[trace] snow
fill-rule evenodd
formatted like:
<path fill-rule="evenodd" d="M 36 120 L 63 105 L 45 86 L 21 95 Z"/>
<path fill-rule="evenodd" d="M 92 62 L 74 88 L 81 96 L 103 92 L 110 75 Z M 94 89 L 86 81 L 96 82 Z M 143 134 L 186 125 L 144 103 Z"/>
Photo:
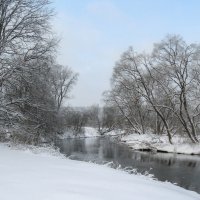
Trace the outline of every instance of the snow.
<path fill-rule="evenodd" d="M 94 164 L 66 159 L 57 152 L 49 149 L 31 147 L 27 151 L 26 148 L 10 148 L 4 144 L 0 144 L 0 187 L 0 200 L 60 200 L 64 199 L 75 200 L 134 200 L 132 199 L 141 200 L 174 200 L 200 200 L 200 195 L 194 192 L 189 191 L 169 183 L 164 183 L 149 179 L 143 176 L 130 175 L 125 172 Z"/>
<path fill-rule="evenodd" d="M 168 139 L 166 135 L 159 136 L 159 135 L 152 134 L 148 133 L 150 134 L 140 134 L 142 135 L 136 134 L 132 134 L 125 136 L 121 137 L 121 139 L 120 140 L 128 145 L 133 149 L 138 150 L 151 150 L 156 152 L 157 151 L 162 151 L 172 153 L 191 154 L 196 155 L 200 155 L 200 145 L 198 144 L 194 144 L 187 140 L 186 138 L 178 136 L 174 136 L 173 139 L 173 145 L 169 143 Z"/>
<path fill-rule="evenodd" d="M 69 130 L 67 130 L 64 134 L 60 136 L 61 139 L 74 138 L 80 138 L 97 137 L 101 136 L 97 129 L 98 128 L 88 127 L 83 127 L 83 133 L 80 133 L 76 135 L 75 134 L 73 131 Z"/>
<path fill-rule="evenodd" d="M 96 137 L 100 136 L 100 134 L 96 128 L 90 127 L 84 127 L 85 131 L 84 129 L 84 133 L 85 137 Z"/>
<path fill-rule="evenodd" d="M 118 136 L 126 134 L 125 133 L 125 131 L 121 130 L 117 129 L 119 130 L 113 130 L 109 132 L 108 132 L 104 135 L 111 136 Z"/>
<path fill-rule="evenodd" d="M 72 130 L 67 130 L 63 135 L 59 136 L 61 139 L 72 138 L 85 138 L 96 137 L 100 137 L 101 135 L 98 131 L 98 129 L 93 127 L 83 127 L 83 133 L 80 133 L 76 135 L 75 134 Z M 107 132 L 103 135 L 108 136 L 117 136 L 122 135 L 126 132 L 125 131 L 119 130 L 113 130 L 108 132 Z"/>
<path fill-rule="evenodd" d="M 120 130 L 113 130 L 105 134 L 105 136 L 118 136 L 122 142 L 126 143 L 130 147 L 135 150 L 151 150 L 155 152 L 158 151 L 173 153 L 188 154 L 196 155 L 200 155 L 200 145 L 198 144 L 194 144 L 189 141 L 188 142 L 188 138 L 186 138 L 178 136 L 173 136 L 173 145 L 170 144 L 166 135 L 157 135 L 149 133 L 147 134 L 142 134 L 140 135 L 135 133 L 127 135 L 124 135 L 126 131 Z M 84 129 L 83 133 L 81 133 L 75 136 L 74 132 L 69 130 L 61 136 L 60 137 L 61 139 L 72 138 L 84 138 L 99 137 L 102 135 L 98 132 L 97 128 L 89 127 L 84 127 Z"/>
<path fill-rule="evenodd" d="M 198 144 L 194 144 L 189 141 L 188 142 L 188 138 L 186 138 L 178 136 L 173 136 L 173 145 L 169 143 L 168 138 L 166 135 L 157 135 L 150 133 L 146 134 L 142 134 L 140 135 L 135 133 L 127 135 L 124 135 L 126 131 L 120 130 L 113 130 L 104 134 L 106 135 L 104 136 L 118 136 L 120 140 L 121 141 L 125 143 L 133 149 L 136 150 L 150 150 L 155 152 L 158 151 L 166 152 L 171 153 L 189 154 L 196 155 L 200 155 L 200 145 Z M 98 132 L 97 128 L 89 127 L 84 127 L 84 132 L 77 135 L 75 135 L 73 131 L 69 131 L 69 130 L 61 136 L 60 135 L 60 139 L 73 138 L 84 138 L 99 137 L 102 135 Z"/>

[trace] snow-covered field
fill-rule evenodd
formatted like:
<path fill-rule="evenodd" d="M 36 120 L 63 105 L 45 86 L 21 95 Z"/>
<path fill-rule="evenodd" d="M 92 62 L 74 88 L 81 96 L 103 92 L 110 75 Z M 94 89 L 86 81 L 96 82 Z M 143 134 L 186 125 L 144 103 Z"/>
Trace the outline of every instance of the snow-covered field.
<path fill-rule="evenodd" d="M 41 148 L 37 149 L 34 147 L 28 150 L 24 148 L 17 149 L 10 148 L 4 144 L 0 144 L 0 199 L 3 200 L 70 200 L 130 200 L 161 200 L 195 200 L 200 199 L 200 195 L 194 192 L 189 191 L 169 183 L 164 183 L 149 179 L 143 176 L 130 175 L 122 171 L 112 169 L 105 166 L 101 166 L 94 164 L 71 160 L 65 158 L 55 151 L 48 149 Z"/>
<path fill-rule="evenodd" d="M 191 154 L 197 155 L 200 154 L 200 144 L 194 144 L 189 141 L 187 141 L 183 138 L 182 138 L 175 136 L 173 138 L 173 145 L 170 144 L 168 140 L 167 136 L 161 136 L 153 134 L 144 134 L 140 135 L 136 134 L 129 134 L 131 135 L 123 136 L 120 140 L 123 142 L 129 145 L 132 149 L 139 150 L 145 150 L 150 149 L 153 151 L 162 151 L 172 153 Z"/>

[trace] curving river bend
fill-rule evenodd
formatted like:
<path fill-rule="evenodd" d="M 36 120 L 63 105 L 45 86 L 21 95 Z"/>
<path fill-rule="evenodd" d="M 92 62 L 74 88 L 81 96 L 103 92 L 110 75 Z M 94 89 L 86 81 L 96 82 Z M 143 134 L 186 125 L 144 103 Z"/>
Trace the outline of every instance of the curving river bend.
<path fill-rule="evenodd" d="M 71 158 L 71 159 L 85 161 L 90 161 L 101 164 L 107 162 L 113 162 L 115 166 L 121 165 L 122 168 L 129 167 L 136 168 L 138 172 L 145 173 L 143 172 L 147 171 L 155 176 L 154 177 L 161 181 L 168 181 L 176 184 L 189 190 L 192 190 L 200 193 L 200 156 L 193 156 L 187 155 L 158 153 L 154 154 L 149 152 L 144 152 L 134 151 L 129 148 L 124 144 L 120 144 L 116 142 L 111 138 L 105 137 L 101 137 L 97 138 L 70 139 L 65 139 L 57 141 L 57 145 L 60 149 L 60 151 Z"/>

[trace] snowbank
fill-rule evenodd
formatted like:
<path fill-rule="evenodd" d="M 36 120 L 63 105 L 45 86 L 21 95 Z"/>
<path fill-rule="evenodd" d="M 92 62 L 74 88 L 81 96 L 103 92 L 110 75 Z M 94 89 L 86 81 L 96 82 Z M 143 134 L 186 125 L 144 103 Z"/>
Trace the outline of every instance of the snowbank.
<path fill-rule="evenodd" d="M 0 144 L 0 186 L 0 200 L 60 200 L 64 199 L 75 200 L 108 200 L 112 199 L 117 200 L 131 200 L 135 199 L 140 200 L 174 200 L 200 200 L 200 195 L 194 192 L 186 190 L 177 186 L 167 183 L 158 182 L 153 180 L 149 180 L 143 176 L 130 175 L 124 172 L 112 169 L 104 166 L 66 159 L 61 156 L 51 156 L 51 151 L 48 155 L 46 150 L 45 154 L 40 153 L 34 154 L 30 151 L 25 151 L 8 148 L 7 146 Z"/>
<path fill-rule="evenodd" d="M 93 127 L 83 127 L 83 132 L 78 134 L 76 134 L 71 130 L 67 130 L 63 135 L 59 136 L 60 139 L 75 138 L 83 138 L 98 137 L 102 136 L 98 131 L 98 129 Z M 106 136 L 117 136 L 122 135 L 126 132 L 125 131 L 119 130 L 113 130 L 109 132 L 107 132 L 103 135 Z"/>
<path fill-rule="evenodd" d="M 93 137 L 97 137 L 101 136 L 97 129 L 92 127 L 84 127 L 83 130 L 83 132 L 78 134 L 76 134 L 72 131 L 69 130 L 64 133 L 63 135 L 59 136 L 61 139 L 74 138 L 80 138 Z"/>
<path fill-rule="evenodd" d="M 199 155 L 200 153 L 200 144 L 194 144 L 189 141 L 187 141 L 187 139 L 176 136 L 173 137 L 173 143 L 175 144 L 171 145 L 169 142 L 167 136 L 161 136 L 153 134 L 144 134 L 140 135 L 136 134 L 129 134 L 131 135 L 124 136 L 120 139 L 123 143 L 124 142 L 129 145 L 132 149 L 139 150 L 148 150 L 156 152 L 156 151 L 173 153 L 190 154 L 195 155 Z"/>
<path fill-rule="evenodd" d="M 125 131 L 118 129 L 120 130 L 113 130 L 104 134 L 107 136 L 117 136 L 124 135 Z"/>
<path fill-rule="evenodd" d="M 100 136 L 100 134 L 96 128 L 90 127 L 84 127 L 84 133 L 85 137 L 96 137 Z"/>

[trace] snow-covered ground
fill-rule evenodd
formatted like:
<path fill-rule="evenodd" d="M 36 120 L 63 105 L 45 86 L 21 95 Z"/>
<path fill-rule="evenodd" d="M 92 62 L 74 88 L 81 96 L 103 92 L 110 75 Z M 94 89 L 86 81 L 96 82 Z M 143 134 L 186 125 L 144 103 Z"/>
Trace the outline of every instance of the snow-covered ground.
<path fill-rule="evenodd" d="M 200 144 L 194 144 L 187 140 L 187 139 L 176 136 L 173 137 L 173 145 L 170 144 L 168 140 L 167 136 L 161 136 L 153 134 L 144 134 L 140 135 L 136 134 L 132 134 L 125 136 L 121 137 L 120 141 L 124 142 L 129 145 L 132 149 L 139 150 L 147 150 L 149 149 L 156 152 L 156 151 L 160 151 L 172 153 L 191 154 L 197 155 L 200 154 Z"/>
<path fill-rule="evenodd" d="M 72 138 L 85 138 L 96 137 L 100 137 L 101 135 L 98 131 L 98 129 L 93 127 L 83 127 L 84 132 L 76 135 L 73 131 L 71 131 L 69 130 L 65 132 L 62 136 L 60 136 L 61 139 Z M 104 134 L 106 136 L 116 136 L 124 134 L 124 131 L 120 130 L 113 130 Z"/>
<path fill-rule="evenodd" d="M 107 136 L 119 136 L 120 141 L 124 142 L 125 143 L 133 149 L 136 150 L 150 150 L 156 152 L 156 151 L 174 153 L 187 154 L 200 155 L 200 144 L 194 144 L 187 139 L 176 136 L 173 137 L 173 145 L 170 144 L 166 135 L 162 136 L 157 135 L 149 133 L 147 134 L 141 134 L 141 135 L 133 133 L 134 134 L 124 135 L 125 132 L 122 130 L 114 130 L 104 134 Z M 61 139 L 72 138 L 83 138 L 98 137 L 102 135 L 98 132 L 97 128 L 89 127 L 84 127 L 84 129 L 83 133 L 81 133 L 75 136 L 75 135 L 72 131 L 68 131 L 61 136 L 60 137 Z"/>
<path fill-rule="evenodd" d="M 88 127 L 83 127 L 83 131 L 84 129 L 83 133 L 80 133 L 76 135 L 74 132 L 69 130 L 65 132 L 62 136 L 60 136 L 61 139 L 72 138 L 80 138 L 97 137 L 101 136 L 97 129 L 98 128 Z"/>
<path fill-rule="evenodd" d="M 119 129 L 117 130 L 113 130 L 104 134 L 107 136 L 117 136 L 124 135 L 125 131 Z"/>
<path fill-rule="evenodd" d="M 10 148 L 4 144 L 0 144 L 0 200 L 63 200 L 108 200 L 112 199 L 117 200 L 161 200 L 200 200 L 200 195 L 194 192 L 189 191 L 169 183 L 164 183 L 153 180 L 143 176 L 130 175 L 122 171 L 112 169 L 105 166 L 101 166 L 94 164 L 71 160 L 65 158 L 55 151 L 48 149 L 38 148 L 40 149 L 33 148 L 26 150 Z"/>
<path fill-rule="evenodd" d="M 96 129 L 92 127 L 84 127 L 84 131 L 86 131 L 84 133 L 85 137 L 96 137 L 100 136 L 100 134 L 97 129 Z"/>

